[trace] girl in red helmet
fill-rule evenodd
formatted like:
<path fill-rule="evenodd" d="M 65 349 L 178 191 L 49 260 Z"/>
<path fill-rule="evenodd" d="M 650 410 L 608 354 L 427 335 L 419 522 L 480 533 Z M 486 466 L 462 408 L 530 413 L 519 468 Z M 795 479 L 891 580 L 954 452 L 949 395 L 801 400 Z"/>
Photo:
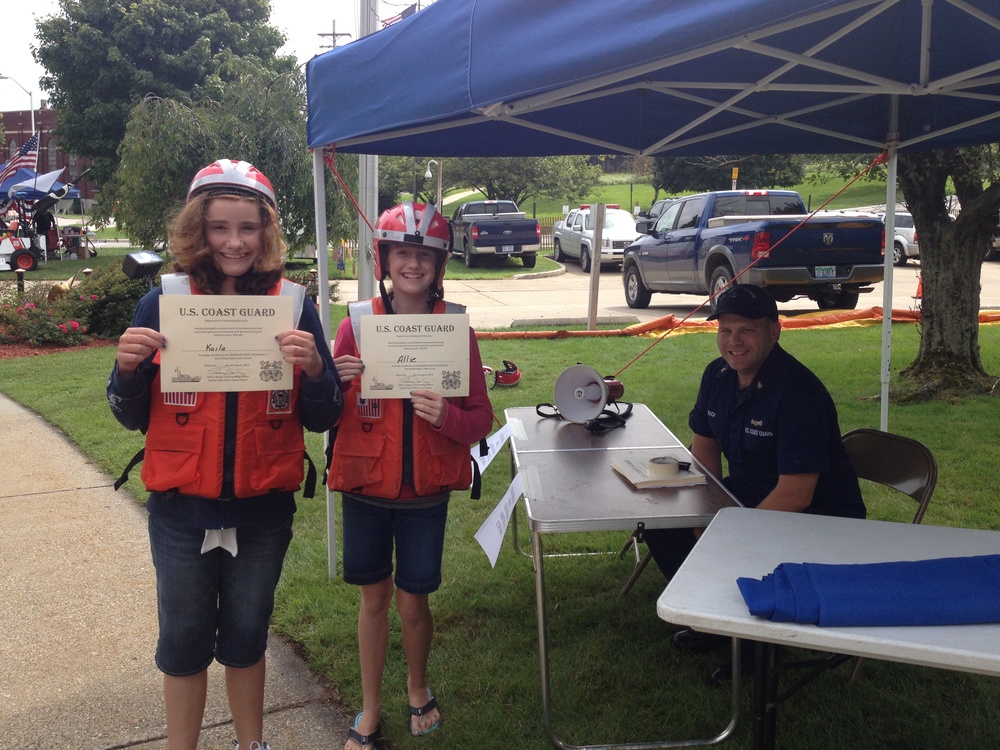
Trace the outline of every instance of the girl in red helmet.
<path fill-rule="evenodd" d="M 338 326 L 333 355 L 345 394 L 345 408 L 337 428 L 329 474 L 329 488 L 342 492 L 344 581 L 361 587 L 358 632 L 363 704 L 349 732 L 345 750 L 364 750 L 373 744 L 382 711 L 381 686 L 388 645 L 388 612 L 394 596 L 402 624 L 402 642 L 408 669 L 408 730 L 415 735 L 426 734 L 441 725 L 441 715 L 426 676 L 433 624 L 428 595 L 440 586 L 444 533 L 450 491 L 467 489 L 472 481 L 470 446 L 488 435 L 493 416 L 484 378 L 470 377 L 468 397 L 445 398 L 430 391 L 415 390 L 408 399 L 361 399 L 359 377 L 364 367 L 359 318 L 364 315 L 464 313 L 463 307 L 443 302 L 443 281 L 451 240 L 450 224 L 430 205 L 403 203 L 383 212 L 375 226 L 375 275 L 380 287 L 380 297 L 350 305 L 350 315 Z M 474 331 L 469 331 L 469 372 L 479 372 L 482 365 Z M 383 281 L 388 277 L 392 286 L 387 290 Z"/>
<path fill-rule="evenodd" d="M 303 482 L 305 451 L 302 428 L 321 433 L 334 425 L 343 405 L 340 385 L 316 310 L 302 287 L 281 279 L 286 248 L 280 232 L 274 190 L 266 177 L 246 161 L 219 160 L 199 171 L 191 184 L 186 205 L 171 224 L 168 241 L 176 273 L 162 275 L 161 284 L 139 300 L 131 326 L 121 336 L 106 394 L 114 414 L 125 427 L 146 433 L 142 477 L 148 492 L 150 546 L 157 578 L 159 634 L 155 662 L 163 673 L 168 743 L 171 750 L 196 750 L 207 694 L 207 668 L 214 659 L 224 665 L 228 699 L 240 748 L 267 750 L 262 738 L 266 643 L 275 590 L 292 533 L 294 494 Z M 273 391 L 171 393 L 160 387 L 160 350 L 183 342 L 166 340 L 159 332 L 159 303 L 162 294 L 219 295 L 289 295 L 293 300 L 295 319 L 277 338 L 283 359 L 294 366 L 293 388 Z"/>

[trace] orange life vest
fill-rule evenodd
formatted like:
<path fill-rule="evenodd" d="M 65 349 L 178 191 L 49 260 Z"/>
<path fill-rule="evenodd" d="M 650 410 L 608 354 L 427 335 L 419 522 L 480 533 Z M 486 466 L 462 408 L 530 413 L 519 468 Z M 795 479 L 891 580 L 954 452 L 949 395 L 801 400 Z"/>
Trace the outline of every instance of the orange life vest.
<path fill-rule="evenodd" d="M 150 420 L 146 440 L 141 477 L 147 490 L 214 498 L 221 497 L 227 462 L 230 467 L 234 497 L 251 497 L 278 491 L 297 491 L 303 482 L 305 449 L 303 430 L 298 414 L 298 398 L 301 370 L 297 366 L 294 371 L 294 384 L 291 390 L 239 392 L 235 415 L 227 409 L 227 394 L 211 392 L 172 393 L 161 391 L 159 371 L 152 382 Z M 268 294 L 290 294 L 299 299 L 301 287 L 285 281 L 275 286 Z M 164 277 L 164 293 L 183 293 L 188 284 L 175 285 Z M 301 309 L 301 304 L 296 304 L 296 315 Z"/>
<path fill-rule="evenodd" d="M 404 440 L 408 439 L 403 430 L 403 401 L 399 399 L 366 399 L 361 397 L 359 379 L 352 379 L 345 392 L 345 407 L 339 423 L 328 475 L 329 489 L 388 499 L 399 499 L 403 478 Z M 418 496 L 429 496 L 467 488 L 472 484 L 473 474 L 469 447 L 444 436 L 425 420 L 415 417 L 412 422 L 412 478 L 414 490 Z M 358 345 L 360 325 L 358 316 L 367 312 L 382 315 L 386 312 L 380 298 L 349 305 L 355 332 L 355 356 L 360 356 Z M 464 307 L 438 301 L 432 313 L 464 312 Z"/>

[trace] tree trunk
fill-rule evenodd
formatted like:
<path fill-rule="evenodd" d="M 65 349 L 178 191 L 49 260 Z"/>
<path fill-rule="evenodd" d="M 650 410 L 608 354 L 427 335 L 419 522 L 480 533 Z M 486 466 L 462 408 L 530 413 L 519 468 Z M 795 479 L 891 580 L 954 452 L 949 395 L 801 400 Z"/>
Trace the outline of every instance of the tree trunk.
<path fill-rule="evenodd" d="M 982 262 L 996 223 L 1000 195 L 992 188 L 984 191 L 980 177 L 974 180 L 966 165 L 966 153 L 953 150 L 901 155 L 899 177 L 907 204 L 914 218 L 920 251 L 922 298 L 920 302 L 922 316 L 920 345 L 917 357 L 901 374 L 912 397 L 921 398 L 987 392 L 993 383 L 983 369 L 978 336 Z M 963 209 L 953 222 L 945 207 L 945 187 L 950 176 L 953 181 Z"/>

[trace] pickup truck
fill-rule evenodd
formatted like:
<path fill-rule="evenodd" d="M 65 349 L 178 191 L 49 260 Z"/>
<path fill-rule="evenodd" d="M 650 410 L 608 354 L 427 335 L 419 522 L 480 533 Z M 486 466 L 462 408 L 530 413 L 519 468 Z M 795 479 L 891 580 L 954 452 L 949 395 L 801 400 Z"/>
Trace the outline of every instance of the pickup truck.
<path fill-rule="evenodd" d="M 626 250 L 623 266 L 623 280 L 626 302 L 632 308 L 647 308 L 653 292 L 684 294 L 715 294 L 753 263 L 737 282 L 765 286 L 778 302 L 785 302 L 802 295 L 816 302 L 820 309 L 855 309 L 860 294 L 873 291 L 873 285 L 883 280 L 885 235 L 883 222 L 875 216 L 860 214 L 817 215 L 795 230 L 808 213 L 798 192 L 765 190 L 702 193 L 672 200 L 654 222 L 639 219 L 636 229 L 644 235 Z"/>
<path fill-rule="evenodd" d="M 566 218 L 555 223 L 552 230 L 555 261 L 562 263 L 571 257 L 578 259 L 584 273 L 590 273 L 593 256 L 593 244 L 595 224 L 590 205 L 582 205 L 577 209 L 570 211 Z M 618 204 L 606 206 L 604 222 L 602 229 L 601 265 L 609 264 L 621 265 L 625 249 L 638 238 L 635 219 L 628 211 L 622 210 Z"/>
<path fill-rule="evenodd" d="M 490 256 L 511 256 L 520 257 L 525 268 L 535 267 L 541 236 L 541 230 L 537 219 L 528 218 L 513 201 L 495 200 L 465 202 L 456 209 L 451 220 L 453 236 L 452 253 L 462 255 L 466 267 L 471 268 L 476 266 L 480 258 Z"/>

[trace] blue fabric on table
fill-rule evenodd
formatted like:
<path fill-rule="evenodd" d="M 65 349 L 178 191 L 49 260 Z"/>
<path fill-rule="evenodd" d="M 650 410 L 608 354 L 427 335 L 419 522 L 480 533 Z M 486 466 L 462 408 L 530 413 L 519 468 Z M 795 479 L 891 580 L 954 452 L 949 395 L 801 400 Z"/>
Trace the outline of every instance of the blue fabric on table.
<path fill-rule="evenodd" d="M 977 556 L 862 564 L 783 563 L 762 579 L 740 578 L 736 582 L 751 614 L 778 622 L 813 623 L 822 626 L 865 626 L 944 625 L 1000 622 L 1000 555 Z"/>

